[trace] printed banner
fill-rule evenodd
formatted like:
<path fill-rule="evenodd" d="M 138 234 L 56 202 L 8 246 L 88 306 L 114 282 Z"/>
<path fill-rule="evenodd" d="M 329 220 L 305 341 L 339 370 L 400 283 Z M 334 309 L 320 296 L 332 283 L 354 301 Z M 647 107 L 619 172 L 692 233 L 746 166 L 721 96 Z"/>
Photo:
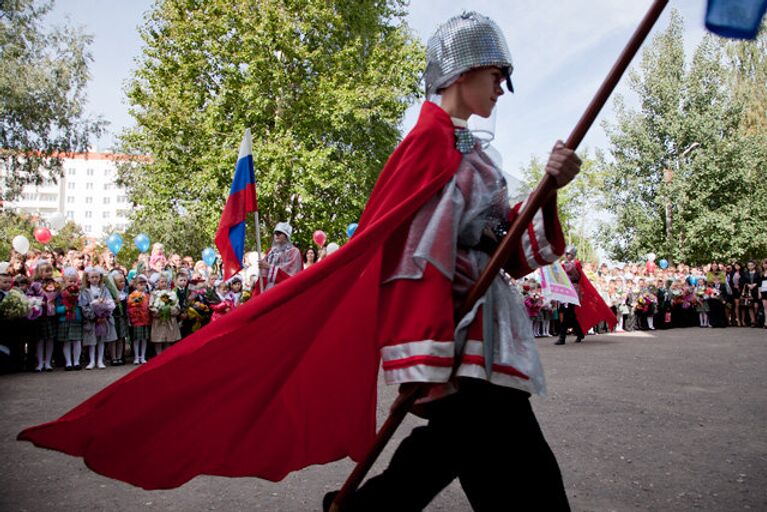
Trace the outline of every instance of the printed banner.
<path fill-rule="evenodd" d="M 578 295 L 564 269 L 559 261 L 548 266 L 540 267 L 541 279 L 541 285 L 544 296 L 549 300 L 554 300 L 563 303 L 568 303 L 580 306 L 580 301 Z"/>

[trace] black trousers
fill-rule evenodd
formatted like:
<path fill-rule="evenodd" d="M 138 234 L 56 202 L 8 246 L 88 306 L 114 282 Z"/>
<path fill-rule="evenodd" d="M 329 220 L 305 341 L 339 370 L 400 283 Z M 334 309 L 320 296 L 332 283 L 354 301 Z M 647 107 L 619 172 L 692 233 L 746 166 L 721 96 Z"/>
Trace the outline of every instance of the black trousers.
<path fill-rule="evenodd" d="M 396 450 L 387 469 L 381 474 L 368 480 L 355 494 L 344 511 L 384 511 L 413 512 L 423 510 L 441 490 L 458 477 L 474 511 L 570 511 L 558 464 L 541 431 L 530 405 L 528 393 L 498 386 L 474 379 L 462 379 L 459 393 L 429 404 L 430 421 L 428 425 L 415 428 Z"/>
<path fill-rule="evenodd" d="M 577 320 L 575 313 L 575 305 L 568 304 L 566 308 L 563 304 L 559 306 L 560 324 L 560 332 L 559 336 L 563 341 L 566 337 L 567 328 L 572 327 L 575 334 L 578 339 L 584 338 L 584 334 Z"/>

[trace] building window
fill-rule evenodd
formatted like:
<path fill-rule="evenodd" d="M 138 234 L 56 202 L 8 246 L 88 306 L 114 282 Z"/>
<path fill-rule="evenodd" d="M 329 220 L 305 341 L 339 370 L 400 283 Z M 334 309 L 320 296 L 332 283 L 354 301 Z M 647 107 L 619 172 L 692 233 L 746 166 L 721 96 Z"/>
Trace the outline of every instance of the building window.
<path fill-rule="evenodd" d="M 70 204 L 75 202 L 75 197 L 73 196 L 67 196 L 67 203 Z"/>
<path fill-rule="evenodd" d="M 116 210 L 116 214 L 118 217 L 122 217 L 126 218 L 130 215 L 129 214 L 128 210 L 122 209 L 118 209 L 120 210 Z"/>
<path fill-rule="evenodd" d="M 107 191 L 112 189 L 112 184 L 110 183 L 108 183 L 104 185 L 104 190 L 106 190 Z"/>
<path fill-rule="evenodd" d="M 76 169 L 74 168 L 68 168 L 67 171 L 67 175 L 72 176 L 76 175 Z"/>
<path fill-rule="evenodd" d="M 110 197 L 104 197 L 103 200 L 103 204 L 110 204 Z"/>
<path fill-rule="evenodd" d="M 105 219 L 110 218 L 110 212 L 108 211 L 104 211 L 101 217 Z"/>
<path fill-rule="evenodd" d="M 92 226 L 90 225 L 84 225 L 83 227 L 85 232 L 88 233 L 92 231 Z"/>
<path fill-rule="evenodd" d="M 67 188 L 70 190 L 74 190 L 75 188 L 75 182 L 70 182 L 67 184 Z"/>
<path fill-rule="evenodd" d="M 94 176 L 94 169 L 90 168 L 88 168 L 87 171 L 87 176 Z"/>
<path fill-rule="evenodd" d="M 88 210 L 84 212 L 85 219 L 86 218 L 92 218 L 92 216 L 93 212 L 90 210 Z"/>
<path fill-rule="evenodd" d="M 88 182 L 90 183 L 86 183 L 86 190 L 93 190 L 93 183 L 92 183 Z"/>
<path fill-rule="evenodd" d="M 44 194 L 40 194 L 40 199 L 41 201 L 50 202 L 55 201 L 57 200 L 57 196 L 56 194 L 52 194 L 42 193 Z"/>
<path fill-rule="evenodd" d="M 121 196 L 117 196 L 117 203 L 123 203 L 127 202 L 127 196 L 123 195 L 119 195 Z"/>
<path fill-rule="evenodd" d="M 68 211 L 67 212 L 67 218 L 70 219 L 74 219 L 74 211 L 70 210 Z"/>
<path fill-rule="evenodd" d="M 85 203 L 88 204 L 92 204 L 93 202 L 93 197 L 89 196 L 85 198 Z"/>

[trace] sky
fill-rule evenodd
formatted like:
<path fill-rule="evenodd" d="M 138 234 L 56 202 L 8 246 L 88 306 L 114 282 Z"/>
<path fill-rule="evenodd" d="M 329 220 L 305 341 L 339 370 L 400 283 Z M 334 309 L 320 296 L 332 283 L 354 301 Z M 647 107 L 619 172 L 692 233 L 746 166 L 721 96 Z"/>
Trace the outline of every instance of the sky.
<path fill-rule="evenodd" d="M 493 145 L 501 154 L 505 171 L 515 175 L 534 156 L 544 159 L 557 139 L 565 140 L 652 2 L 648 0 L 486 0 L 461 1 L 411 0 L 407 22 L 424 44 L 440 22 L 465 10 L 475 10 L 494 19 L 505 33 L 514 63 L 513 79 L 515 92 L 500 99 L 495 117 L 496 133 Z M 101 116 L 110 123 L 107 134 L 95 143 L 95 149 L 106 150 L 111 148 L 117 135 L 132 124 L 123 90 L 143 46 L 137 31 L 152 4 L 152 0 L 56 0 L 53 11 L 46 19 L 46 24 L 57 24 L 64 21 L 82 28 L 93 36 L 91 74 L 88 90 L 88 112 Z M 671 7 L 679 10 L 685 21 L 685 42 L 689 55 L 704 35 L 703 21 L 706 0 L 672 0 L 650 36 L 667 26 Z M 612 105 L 607 104 L 582 144 L 581 149 L 608 148 L 608 142 L 600 123 L 613 117 Z M 403 121 L 403 130 L 408 131 L 415 123 L 419 105 L 410 108 Z M 626 96 L 629 106 L 632 97 L 624 79 L 615 92 Z"/>

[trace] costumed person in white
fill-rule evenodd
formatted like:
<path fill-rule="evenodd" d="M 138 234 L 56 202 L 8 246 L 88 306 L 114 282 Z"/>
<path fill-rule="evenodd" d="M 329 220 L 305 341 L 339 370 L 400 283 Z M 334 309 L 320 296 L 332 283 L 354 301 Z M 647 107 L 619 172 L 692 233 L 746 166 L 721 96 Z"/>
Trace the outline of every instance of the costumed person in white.
<path fill-rule="evenodd" d="M 263 286 L 264 291 L 269 290 L 277 284 L 285 280 L 299 272 L 303 267 L 302 257 L 299 249 L 291 243 L 292 228 L 288 222 L 280 222 L 275 226 L 272 246 L 263 259 L 260 261 L 259 266 L 262 276 Z M 254 290 L 257 294 L 259 290 L 258 284 Z"/>

